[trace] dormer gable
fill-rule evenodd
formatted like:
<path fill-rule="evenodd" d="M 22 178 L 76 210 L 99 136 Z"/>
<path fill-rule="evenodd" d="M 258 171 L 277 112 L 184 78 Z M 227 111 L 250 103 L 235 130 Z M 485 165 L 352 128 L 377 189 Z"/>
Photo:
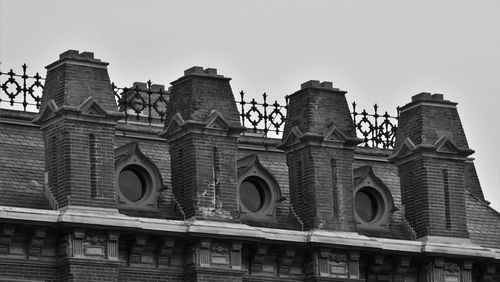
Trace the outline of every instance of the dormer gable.
<path fill-rule="evenodd" d="M 325 132 L 325 135 L 324 140 L 327 141 L 342 142 L 346 142 L 348 138 L 347 137 L 339 128 L 334 125 L 330 126 Z"/>
<path fill-rule="evenodd" d="M 284 148 L 292 146 L 300 142 L 301 139 L 303 135 L 301 131 L 299 130 L 297 126 L 296 126 L 294 127 L 293 127 L 286 137 L 284 137 L 282 142 L 278 145 L 278 148 Z"/>
<path fill-rule="evenodd" d="M 206 120 L 206 128 L 223 129 L 225 130 L 230 129 L 230 125 L 218 111 L 214 110 L 212 110 L 212 111 Z"/>
<path fill-rule="evenodd" d="M 392 194 L 382 180 L 376 176 L 371 166 L 364 166 L 354 170 L 353 176 L 354 178 L 354 196 L 355 218 L 357 224 L 357 228 L 369 230 L 389 230 L 389 220 L 394 210 L 394 200 Z"/>
<path fill-rule="evenodd" d="M 145 155 L 141 151 L 137 142 L 131 142 L 115 149 L 115 162 L 116 190 L 118 205 L 119 209 L 129 209 L 152 210 L 156 210 L 157 200 L 162 182 L 160 171 L 154 163 Z"/>
<path fill-rule="evenodd" d="M 105 109 L 92 97 L 88 97 L 79 107 L 81 114 L 86 115 L 103 117 L 107 116 L 107 113 Z"/>

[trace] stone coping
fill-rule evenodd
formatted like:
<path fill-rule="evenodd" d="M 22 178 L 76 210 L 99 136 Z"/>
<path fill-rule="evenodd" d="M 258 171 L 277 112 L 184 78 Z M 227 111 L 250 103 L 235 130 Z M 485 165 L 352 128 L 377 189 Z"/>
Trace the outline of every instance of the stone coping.
<path fill-rule="evenodd" d="M 445 241 L 439 238 L 426 237 L 416 241 L 368 237 L 354 232 L 340 232 L 324 230 L 299 231 L 248 226 L 244 224 L 202 220 L 177 220 L 131 217 L 121 214 L 116 209 L 105 209 L 71 206 L 56 211 L 13 207 L 0 206 L 0 221 L 20 223 L 26 222 L 41 225 L 55 225 L 62 224 L 67 226 L 76 225 L 80 227 L 109 228 L 116 230 L 133 230 L 138 232 L 169 233 L 173 236 L 178 235 L 195 237 L 199 236 L 221 238 L 227 238 L 237 240 L 268 242 L 296 245 L 308 243 L 318 246 L 334 248 L 349 248 L 353 249 L 402 253 L 409 255 L 431 254 L 437 256 L 445 256 L 481 258 L 500 261 L 500 249 L 485 248 L 474 244 L 467 239 L 449 238 Z"/>

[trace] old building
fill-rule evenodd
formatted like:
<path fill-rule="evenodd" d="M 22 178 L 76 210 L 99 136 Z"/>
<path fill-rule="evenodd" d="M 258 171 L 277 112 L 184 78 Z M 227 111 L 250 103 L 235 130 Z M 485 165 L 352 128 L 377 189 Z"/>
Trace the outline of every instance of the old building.
<path fill-rule="evenodd" d="M 288 97 L 286 120 L 283 127 L 285 108 L 278 104 L 235 101 L 229 78 L 217 73 L 216 69 L 190 68 L 166 90 L 162 85 L 138 84 L 126 89 L 118 89 L 111 84 L 106 63 L 94 57 L 93 53 L 69 50 L 48 66 L 45 79 L 28 77 L 44 87 L 39 113 L 32 113 L 17 109 L 0 109 L 0 281 L 344 281 L 449 282 L 500 281 L 500 214 L 489 206 L 482 193 L 468 146 L 455 103 L 438 94 L 420 93 L 400 108 L 397 132 L 389 116 L 380 116 L 370 129 L 367 113 L 350 113 L 345 91 L 334 88 L 331 82 L 307 81 Z M 24 77 L 3 73 L 7 78 L 2 87 L 2 106 L 20 97 L 32 96 L 32 87 L 14 81 Z M 282 128 L 281 138 L 267 137 L 268 132 Z M 115 93 L 119 93 L 120 105 L 116 104 Z M 264 130 L 254 129 L 264 122 Z"/>

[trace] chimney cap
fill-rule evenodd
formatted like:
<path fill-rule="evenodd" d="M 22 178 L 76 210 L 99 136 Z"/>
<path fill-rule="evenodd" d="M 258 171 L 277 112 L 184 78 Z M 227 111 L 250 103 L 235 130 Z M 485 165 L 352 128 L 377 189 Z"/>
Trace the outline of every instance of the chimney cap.
<path fill-rule="evenodd" d="M 214 77 L 225 77 L 222 75 L 218 75 L 217 73 L 217 69 L 215 68 L 208 68 L 204 69 L 203 67 L 199 66 L 194 66 L 190 68 L 185 70 L 184 72 L 184 76 L 193 75 L 216 76 Z"/>
<path fill-rule="evenodd" d="M 413 96 L 412 97 L 412 102 L 419 101 L 431 100 L 432 101 L 443 101 L 445 102 L 449 100 L 444 100 L 444 95 L 438 93 L 432 94 L 428 92 L 422 92 Z"/>
<path fill-rule="evenodd" d="M 93 52 L 84 51 L 80 52 L 77 50 L 73 50 L 71 49 L 61 53 L 58 60 L 52 63 L 45 67 L 48 70 L 50 70 L 66 63 L 78 64 L 88 66 L 96 67 L 101 68 L 105 68 L 108 64 L 107 62 L 103 62 L 99 59 L 96 59 Z"/>
<path fill-rule="evenodd" d="M 320 83 L 318 80 L 310 80 L 301 84 L 301 90 L 308 88 L 317 88 L 335 90 L 339 90 L 339 88 L 335 88 L 333 87 L 333 83 L 330 81 L 324 81 Z"/>
<path fill-rule="evenodd" d="M 70 49 L 60 54 L 59 57 L 60 60 L 67 58 L 85 59 L 89 60 L 96 61 L 100 62 L 102 60 L 94 58 L 94 54 L 95 53 L 86 51 L 80 52 L 78 50 L 74 50 Z"/>

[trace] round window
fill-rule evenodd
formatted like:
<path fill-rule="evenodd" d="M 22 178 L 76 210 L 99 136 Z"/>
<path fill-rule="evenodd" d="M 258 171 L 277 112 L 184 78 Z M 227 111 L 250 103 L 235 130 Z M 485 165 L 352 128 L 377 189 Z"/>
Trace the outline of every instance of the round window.
<path fill-rule="evenodd" d="M 265 184 L 261 182 L 254 179 L 248 178 L 241 183 L 240 188 L 240 198 L 241 202 L 245 207 L 247 209 L 252 212 L 256 212 L 260 210 L 263 206 L 265 201 Z"/>
<path fill-rule="evenodd" d="M 366 187 L 359 190 L 358 191 L 355 196 L 355 202 L 356 212 L 360 219 L 366 222 L 370 222 L 375 220 L 380 213 L 381 207 L 378 195 L 378 193 L 374 190 Z"/>
<path fill-rule="evenodd" d="M 131 202 L 136 202 L 142 199 L 146 193 L 147 188 L 145 179 L 144 174 L 141 170 L 133 166 L 127 166 L 120 172 L 119 177 L 119 188 L 121 193 L 125 198 Z"/>

